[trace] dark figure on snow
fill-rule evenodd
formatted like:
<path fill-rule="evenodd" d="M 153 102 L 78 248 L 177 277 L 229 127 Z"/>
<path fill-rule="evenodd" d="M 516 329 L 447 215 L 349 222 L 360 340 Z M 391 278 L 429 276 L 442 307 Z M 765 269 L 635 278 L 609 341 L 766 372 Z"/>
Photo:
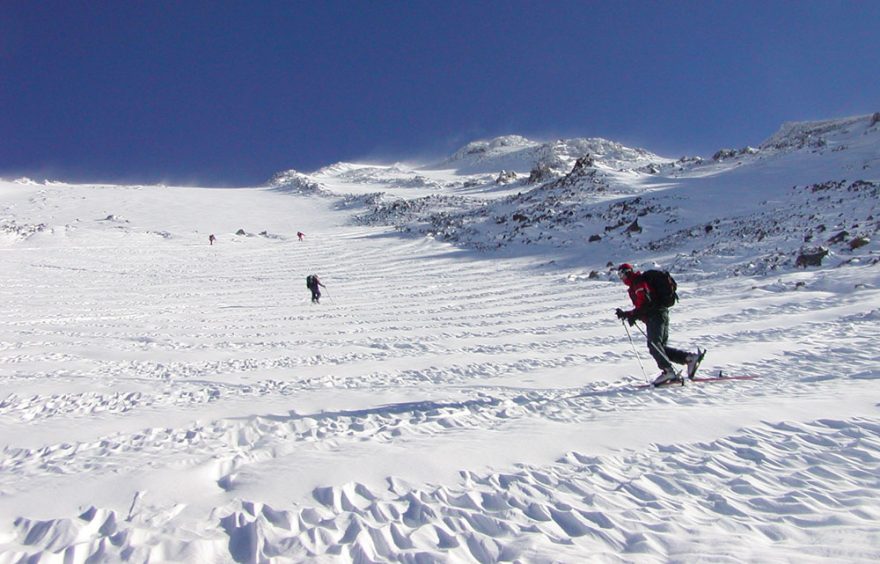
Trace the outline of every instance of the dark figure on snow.
<path fill-rule="evenodd" d="M 299 240 L 299 241 L 303 241 L 305 236 L 306 235 L 302 232 L 297 232 L 297 236 Z"/>
<path fill-rule="evenodd" d="M 312 274 L 306 277 L 306 287 L 310 290 L 312 295 L 311 298 L 312 303 L 319 303 L 320 298 L 321 296 L 320 287 L 325 287 L 316 274 Z"/>
<path fill-rule="evenodd" d="M 209 244 L 212 246 L 216 238 L 214 234 L 210 234 L 209 237 Z"/>
<path fill-rule="evenodd" d="M 632 310 L 625 311 L 618 308 L 616 312 L 617 317 L 627 321 L 631 327 L 637 320 L 645 323 L 648 349 L 662 372 L 653 382 L 654 385 L 666 384 L 682 378 L 673 368 L 671 363 L 687 365 L 687 377 L 693 378 L 705 352 L 698 348 L 696 353 L 691 353 L 667 346 L 669 330 L 669 321 L 668 308 L 652 302 L 651 288 L 640 271 L 635 271 L 631 265 L 625 263 L 618 266 L 618 276 L 628 287 L 628 294 L 634 306 Z"/>

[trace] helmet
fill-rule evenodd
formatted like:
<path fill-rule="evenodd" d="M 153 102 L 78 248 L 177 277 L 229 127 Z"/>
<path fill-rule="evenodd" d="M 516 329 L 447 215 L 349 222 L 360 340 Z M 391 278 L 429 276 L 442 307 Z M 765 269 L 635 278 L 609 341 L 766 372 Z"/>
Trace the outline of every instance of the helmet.
<path fill-rule="evenodd" d="M 619 278 L 623 279 L 627 277 L 632 274 L 634 270 L 632 266 L 628 263 L 623 263 L 618 266 L 617 271 Z"/>

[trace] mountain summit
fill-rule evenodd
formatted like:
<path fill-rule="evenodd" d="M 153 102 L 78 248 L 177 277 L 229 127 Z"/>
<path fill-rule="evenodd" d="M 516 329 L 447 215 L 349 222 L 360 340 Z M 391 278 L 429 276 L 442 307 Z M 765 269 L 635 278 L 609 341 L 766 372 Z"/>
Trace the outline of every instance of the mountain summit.
<path fill-rule="evenodd" d="M 537 142 L 514 134 L 487 140 L 475 141 L 467 144 L 445 160 L 425 169 L 452 169 L 461 174 L 475 174 L 496 172 L 503 170 L 526 174 L 538 167 L 546 167 L 561 174 L 570 171 L 576 160 L 589 154 L 597 164 L 613 169 L 636 168 L 655 163 L 662 163 L 671 161 L 644 149 L 627 147 L 619 143 L 600 138 L 584 138 L 560 139 L 550 142 Z"/>

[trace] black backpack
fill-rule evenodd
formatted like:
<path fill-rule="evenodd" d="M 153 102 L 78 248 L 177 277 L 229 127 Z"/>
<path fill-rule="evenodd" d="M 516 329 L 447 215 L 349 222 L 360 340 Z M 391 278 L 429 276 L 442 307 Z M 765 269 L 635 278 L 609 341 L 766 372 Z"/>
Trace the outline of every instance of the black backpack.
<path fill-rule="evenodd" d="M 677 283 L 669 272 L 664 270 L 652 270 L 643 271 L 642 276 L 650 288 L 650 295 L 652 304 L 656 306 L 666 308 L 671 307 L 678 301 L 677 288 Z"/>
<path fill-rule="evenodd" d="M 315 285 L 315 275 L 308 275 L 306 278 L 306 287 L 311 290 Z"/>

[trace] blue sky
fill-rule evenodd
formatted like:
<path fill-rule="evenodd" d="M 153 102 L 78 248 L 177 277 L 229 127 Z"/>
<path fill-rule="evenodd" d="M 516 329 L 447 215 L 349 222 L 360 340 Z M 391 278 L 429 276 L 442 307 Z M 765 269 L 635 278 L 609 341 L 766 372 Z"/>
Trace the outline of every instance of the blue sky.
<path fill-rule="evenodd" d="M 785 121 L 834 118 L 880 111 L 880 2 L 795 1 L 579 2 L 346 1 L 342 2 L 62 1 L 5 0 L 0 6 L 0 175 L 80 181 L 194 183 L 208 185 L 259 185 L 277 171 L 292 168 L 306 172 L 340 160 L 403 160 L 448 154 L 469 141 L 510 133 L 544 140 L 559 137 L 603 137 L 670 156 L 709 155 L 719 148 L 759 144 Z"/>

